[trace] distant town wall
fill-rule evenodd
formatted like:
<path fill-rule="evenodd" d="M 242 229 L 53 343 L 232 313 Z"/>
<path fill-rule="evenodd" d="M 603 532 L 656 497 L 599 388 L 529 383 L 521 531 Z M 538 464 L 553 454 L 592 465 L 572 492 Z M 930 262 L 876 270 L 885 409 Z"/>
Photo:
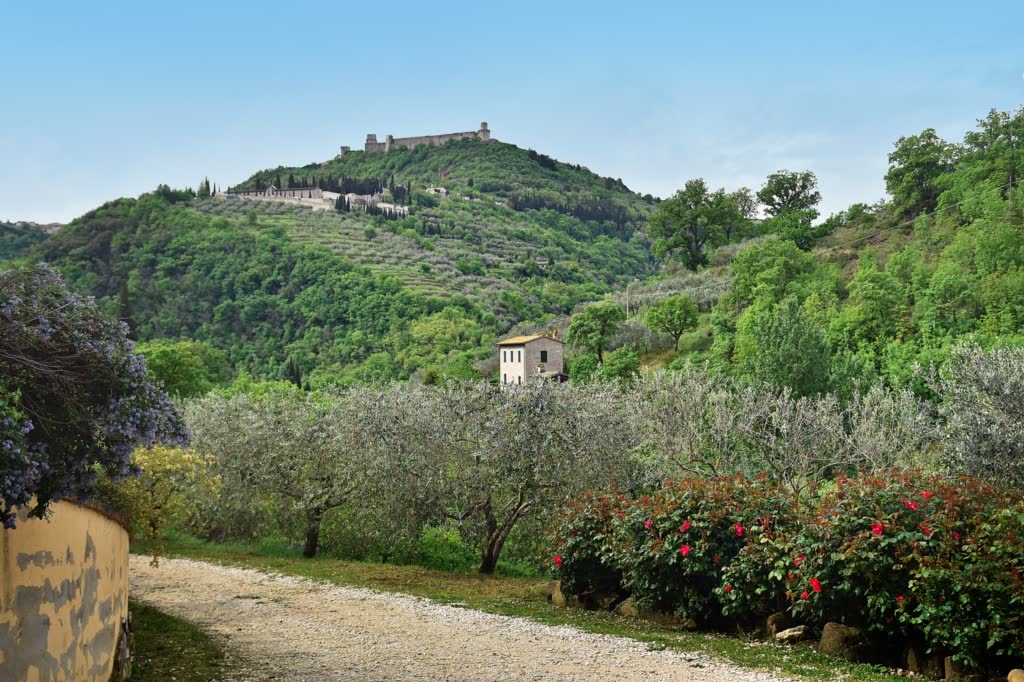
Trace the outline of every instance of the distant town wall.
<path fill-rule="evenodd" d="M 491 135 L 487 122 L 481 122 L 479 130 L 436 135 L 432 135 L 398 138 L 388 134 L 383 142 L 377 140 L 376 134 L 368 134 L 363 149 L 368 152 L 387 152 L 394 148 L 412 148 L 420 145 L 437 146 L 452 140 L 475 138 L 484 141 L 491 141 Z"/>

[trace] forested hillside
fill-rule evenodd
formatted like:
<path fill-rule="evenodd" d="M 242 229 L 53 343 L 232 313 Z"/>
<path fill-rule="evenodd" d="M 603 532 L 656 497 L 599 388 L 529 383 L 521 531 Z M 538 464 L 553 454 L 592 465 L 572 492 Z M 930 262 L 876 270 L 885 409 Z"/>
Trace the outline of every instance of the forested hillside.
<path fill-rule="evenodd" d="M 488 376 L 493 370 L 491 343 L 514 326 L 555 325 L 565 329 L 582 305 L 608 297 L 624 310 L 605 338 L 576 339 L 575 353 L 587 356 L 595 343 L 628 363 L 601 372 L 591 357 L 576 377 L 630 375 L 644 362 L 650 367 L 704 362 L 741 379 L 790 387 L 802 396 L 831 390 L 848 397 L 858 384 L 913 385 L 926 394 L 915 367 L 941 363 L 955 344 L 968 340 L 986 346 L 1019 344 L 1024 315 L 1024 201 L 1017 185 L 1024 164 L 1024 112 L 992 112 L 959 142 L 946 142 L 930 129 L 897 140 L 885 180 L 891 199 L 819 219 L 817 179 L 810 170 L 774 172 L 759 189 L 712 190 L 698 177 L 664 202 L 630 192 L 622 183 L 508 144 L 465 141 L 386 153 L 353 152 L 324 164 L 261 171 L 239 187 L 315 185 L 337 191 L 380 192 L 387 201 L 410 207 L 409 216 L 372 215 L 349 207 L 320 212 L 298 205 L 212 197 L 168 189 L 103 205 L 41 242 L 39 233 L 4 228 L 3 256 L 45 260 L 60 268 L 74 288 L 94 294 L 107 311 L 129 321 L 139 341 L 194 339 L 221 353 L 229 366 L 261 378 L 287 378 L 301 385 Z M 429 187 L 444 187 L 449 196 L 428 194 Z"/>
<path fill-rule="evenodd" d="M 959 142 L 946 142 L 930 129 L 896 141 L 885 180 L 892 200 L 871 205 L 859 204 L 814 226 L 806 220 L 803 233 L 792 213 L 769 211 L 761 229 L 770 236 L 719 249 L 729 258 L 710 255 L 712 263 L 732 260 L 728 268 L 709 268 L 689 277 L 669 293 L 688 292 L 710 304 L 703 290 L 729 288 L 702 320 L 711 336 L 685 354 L 691 359 L 707 359 L 732 374 L 791 387 L 803 395 L 832 389 L 847 395 L 855 382 L 863 386 L 879 381 L 902 387 L 914 379 L 916 365 L 941 364 L 957 342 L 972 341 L 984 346 L 1021 344 L 1024 309 L 1024 198 L 1018 184 L 1024 165 L 1024 109 L 1009 113 L 993 111 Z M 657 302 L 656 279 L 633 295 L 650 306 Z M 654 242 L 656 251 L 666 238 L 661 237 Z"/>
<path fill-rule="evenodd" d="M 107 312 L 127 320 L 139 341 L 195 339 L 224 354 L 229 365 L 260 378 L 286 378 L 302 385 L 445 377 L 477 378 L 492 354 L 490 343 L 516 323 L 569 313 L 582 302 L 596 300 L 630 280 L 654 272 L 642 226 L 654 202 L 631 193 L 619 183 L 510 145 L 458 142 L 439 147 L 374 154 L 355 153 L 329 164 L 336 176 L 316 165 L 309 169 L 278 169 L 253 176 L 249 187 L 283 174 L 283 184 L 358 185 L 383 189 L 389 200 L 411 204 L 410 215 L 397 220 L 356 210 L 315 212 L 307 207 L 282 203 L 221 199 L 163 187 L 138 199 L 115 200 L 85 215 L 32 249 L 12 241 L 8 255 L 49 262 L 62 270 L 72 287 L 95 295 Z M 451 199 L 422 192 L 426 182 L 449 189 Z"/>

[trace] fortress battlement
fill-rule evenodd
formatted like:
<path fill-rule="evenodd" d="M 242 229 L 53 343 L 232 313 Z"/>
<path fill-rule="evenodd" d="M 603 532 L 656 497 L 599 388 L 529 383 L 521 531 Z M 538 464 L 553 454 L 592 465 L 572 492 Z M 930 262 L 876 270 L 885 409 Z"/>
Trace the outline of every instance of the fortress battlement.
<path fill-rule="evenodd" d="M 378 141 L 376 134 L 368 134 L 363 149 L 368 152 L 386 152 L 396 148 L 412 148 L 419 145 L 435 146 L 443 144 L 449 140 L 473 138 L 487 142 L 492 140 L 487 122 L 481 122 L 479 130 L 473 131 L 412 137 L 396 138 L 392 135 L 387 135 L 383 141 Z M 342 147 L 342 155 L 347 152 L 348 148 Z"/>

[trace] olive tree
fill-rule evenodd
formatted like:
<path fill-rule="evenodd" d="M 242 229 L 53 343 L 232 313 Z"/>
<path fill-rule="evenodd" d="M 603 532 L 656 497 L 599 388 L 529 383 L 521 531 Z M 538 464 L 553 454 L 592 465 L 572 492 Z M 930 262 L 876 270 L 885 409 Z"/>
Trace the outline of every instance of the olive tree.
<path fill-rule="evenodd" d="M 493 573 L 510 533 L 523 519 L 550 510 L 569 495 L 631 475 L 630 453 L 636 442 L 634 411 L 623 389 L 611 384 L 572 386 L 533 381 L 527 385 L 501 388 L 485 384 L 453 383 L 443 387 L 414 387 L 397 385 L 361 394 L 359 423 L 365 432 L 361 441 L 384 462 L 385 476 L 401 499 L 432 507 L 432 517 L 478 530 L 481 549 L 480 573 Z"/>
<path fill-rule="evenodd" d="M 212 457 L 223 482 L 223 494 L 246 500 L 255 494 L 275 496 L 289 503 L 305 517 L 304 557 L 312 557 L 317 553 L 321 523 L 326 512 L 348 503 L 369 472 L 365 451 L 356 446 L 351 429 L 351 401 L 343 397 L 293 390 L 278 390 L 261 396 L 241 394 L 233 397 L 211 396 L 188 403 L 185 409 L 186 419 L 193 431 L 196 450 Z"/>
<path fill-rule="evenodd" d="M 954 472 L 975 475 L 1014 484 L 1024 483 L 1024 348 L 1003 348 L 986 351 L 975 345 L 965 345 L 954 349 L 940 376 L 932 379 L 932 387 L 941 397 L 940 412 L 944 422 L 944 439 L 946 465 Z"/>
<path fill-rule="evenodd" d="M 798 397 L 787 387 L 753 386 L 691 366 L 678 373 L 658 376 L 642 384 L 645 409 L 642 422 L 646 441 L 664 475 L 693 474 L 766 473 L 795 493 L 838 470 L 880 470 L 897 466 L 912 466 L 917 455 L 930 449 L 935 436 L 930 415 L 910 391 L 874 386 L 843 403 L 833 394 Z"/>

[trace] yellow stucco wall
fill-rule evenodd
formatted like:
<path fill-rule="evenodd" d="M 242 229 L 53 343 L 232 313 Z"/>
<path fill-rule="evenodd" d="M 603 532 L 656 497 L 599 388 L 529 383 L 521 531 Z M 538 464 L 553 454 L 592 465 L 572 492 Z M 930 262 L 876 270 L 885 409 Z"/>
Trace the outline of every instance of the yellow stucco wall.
<path fill-rule="evenodd" d="M 128 580 L 128 533 L 120 524 L 97 511 L 68 501 L 53 505 L 51 518 L 41 520 L 19 517 L 16 529 L 0 529 L 0 679 L 4 682 L 108 682 L 113 666 L 115 651 L 123 620 L 127 616 Z"/>

